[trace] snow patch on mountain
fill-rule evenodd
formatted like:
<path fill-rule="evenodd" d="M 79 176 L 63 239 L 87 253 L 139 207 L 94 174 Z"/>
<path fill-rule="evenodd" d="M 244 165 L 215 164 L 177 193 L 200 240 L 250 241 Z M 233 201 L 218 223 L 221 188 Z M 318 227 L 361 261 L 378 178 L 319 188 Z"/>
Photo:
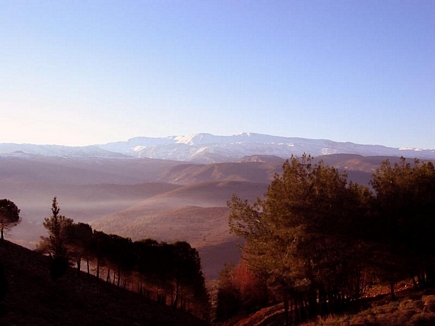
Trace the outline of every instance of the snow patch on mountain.
<path fill-rule="evenodd" d="M 0 155 L 23 155 L 27 154 L 60 157 L 79 157 L 124 158 L 146 158 L 194 162 L 202 163 L 236 162 L 246 157 L 258 155 L 288 158 L 292 155 L 301 155 L 305 153 L 315 156 L 335 154 L 356 154 L 366 156 L 403 156 L 411 158 L 415 157 L 429 159 L 435 159 L 435 150 L 420 149 L 403 147 L 399 148 L 394 148 L 378 145 L 364 145 L 347 142 L 335 142 L 330 140 L 275 136 L 252 133 L 242 133 L 230 136 L 217 136 L 207 133 L 200 133 L 183 136 L 173 136 L 157 138 L 145 137 L 137 137 L 124 141 L 114 142 L 106 144 L 81 147 L 73 147 L 53 145 L 7 144 L 0 144 Z"/>
<path fill-rule="evenodd" d="M 344 153 L 349 154 L 357 154 L 367 156 L 401 156 L 429 158 L 435 158 L 435 151 L 398 148 L 391 148 L 379 145 L 363 145 L 347 142 L 335 142 L 330 140 L 275 136 L 252 133 L 242 133 L 230 136 L 216 136 L 206 133 L 201 133 L 182 136 L 176 136 L 161 138 L 137 138 L 131 139 L 126 142 L 118 142 L 115 149 L 114 143 L 101 146 L 108 150 L 115 150 L 123 154 L 158 159 L 166 159 L 204 163 L 209 163 L 237 161 L 246 156 L 259 155 L 269 155 L 288 158 L 292 155 L 300 155 L 307 153 L 316 156 Z"/>

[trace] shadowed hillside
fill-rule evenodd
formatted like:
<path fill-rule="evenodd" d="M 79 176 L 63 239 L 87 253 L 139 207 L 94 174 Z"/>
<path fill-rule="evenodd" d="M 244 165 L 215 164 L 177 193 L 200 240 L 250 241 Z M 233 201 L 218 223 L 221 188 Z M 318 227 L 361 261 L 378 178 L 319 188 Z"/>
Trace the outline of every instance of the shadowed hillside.
<path fill-rule="evenodd" d="M 190 185 L 149 198 L 129 208 L 90 222 L 93 228 L 109 233 L 114 233 L 137 240 L 145 238 L 153 238 L 159 241 L 187 241 L 197 248 L 204 260 L 203 268 L 206 275 L 214 278 L 218 276 L 218 272 L 226 262 L 234 261 L 240 254 L 238 248 L 234 247 L 235 236 L 229 233 L 228 220 L 229 210 L 226 206 L 226 202 L 236 193 L 252 201 L 263 194 L 267 188 L 267 184 L 260 184 L 242 181 L 226 181 L 224 182 L 206 182 Z M 207 259 L 204 254 L 210 255 L 216 260 Z M 219 254 L 222 249 L 225 255 Z M 208 250 L 202 250 L 205 246 Z"/>
<path fill-rule="evenodd" d="M 52 282 L 49 274 L 47 258 L 37 253 L 11 243 L 7 242 L 0 244 L 0 261 L 3 265 L 8 284 L 8 288 L 5 298 L 0 304 L 0 325 L 7 325 L 139 325 L 208 325 L 204 322 L 199 320 L 192 316 L 145 299 L 143 296 L 121 289 L 83 274 L 79 277 L 72 271 L 62 278 Z"/>
<path fill-rule="evenodd" d="M 199 252 L 202 260 L 203 272 L 208 277 L 217 278 L 220 270 L 225 262 L 237 262 L 240 257 L 240 252 L 234 244 L 237 238 L 229 233 L 228 224 L 228 219 L 229 209 L 226 207 L 205 207 L 189 206 L 169 209 L 163 211 L 141 210 L 134 213 L 127 211 L 118 213 L 112 216 L 108 216 L 102 219 L 92 222 L 93 228 L 109 233 L 116 233 L 122 236 L 130 237 L 134 240 L 138 240 L 146 238 L 151 238 L 166 242 L 179 241 L 186 241 L 192 244 Z"/>

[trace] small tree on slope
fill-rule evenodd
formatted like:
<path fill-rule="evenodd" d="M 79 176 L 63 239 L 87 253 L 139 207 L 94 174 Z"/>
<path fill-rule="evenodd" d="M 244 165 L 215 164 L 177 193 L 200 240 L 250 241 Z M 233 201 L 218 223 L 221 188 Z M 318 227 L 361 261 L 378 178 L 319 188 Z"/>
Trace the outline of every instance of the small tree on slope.
<path fill-rule="evenodd" d="M 21 220 L 19 215 L 20 211 L 16 205 L 15 204 L 15 203 L 7 199 L 4 199 L 0 200 L 0 227 L 1 241 L 5 240 L 4 239 L 4 232 L 12 227 L 17 225 Z"/>
<path fill-rule="evenodd" d="M 51 259 L 51 267 L 50 269 L 52 278 L 55 279 L 61 276 L 66 272 L 68 265 L 68 254 L 65 243 L 66 238 L 65 231 L 73 222 L 73 220 L 64 216 L 59 214 L 60 210 L 56 197 L 54 197 L 51 210 L 53 215 L 44 219 L 43 226 L 47 229 L 49 236 L 47 237 L 41 237 L 39 249 L 44 252 L 48 253 Z"/>

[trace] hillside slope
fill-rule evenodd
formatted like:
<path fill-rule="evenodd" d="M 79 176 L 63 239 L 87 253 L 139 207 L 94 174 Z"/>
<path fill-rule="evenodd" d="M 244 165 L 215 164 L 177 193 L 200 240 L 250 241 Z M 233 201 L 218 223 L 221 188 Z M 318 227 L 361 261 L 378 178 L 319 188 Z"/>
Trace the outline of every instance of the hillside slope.
<path fill-rule="evenodd" d="M 8 290 L 4 299 L 0 304 L 0 325 L 60 325 L 64 326 L 73 325 L 169 325 L 206 325 L 208 324 L 190 315 L 150 301 L 139 295 L 116 287 L 83 274 L 79 278 L 72 269 L 69 274 L 58 280 L 52 281 L 49 274 L 47 257 L 6 241 L 0 244 L 0 261 L 3 265 L 8 285 Z"/>
<path fill-rule="evenodd" d="M 391 301 L 388 294 L 383 294 L 355 301 L 347 312 L 339 314 L 323 317 L 319 316 L 313 319 L 299 323 L 294 323 L 291 325 L 310 326 L 361 326 L 365 325 L 378 326 L 414 326 L 435 325 L 435 288 L 430 288 L 423 290 L 416 290 L 408 288 L 408 289 L 397 292 L 397 301 Z M 284 325 L 285 321 L 283 303 L 261 309 L 252 314 L 244 313 L 222 322 L 218 322 L 213 325 L 217 326 L 267 326 Z"/>

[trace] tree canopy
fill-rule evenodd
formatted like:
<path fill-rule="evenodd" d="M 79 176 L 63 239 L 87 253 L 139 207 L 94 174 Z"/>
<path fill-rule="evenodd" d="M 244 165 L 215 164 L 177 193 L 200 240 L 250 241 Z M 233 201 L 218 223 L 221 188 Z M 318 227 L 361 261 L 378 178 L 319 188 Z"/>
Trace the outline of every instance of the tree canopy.
<path fill-rule="evenodd" d="M 417 277 L 419 287 L 435 282 L 435 239 L 433 235 L 435 228 L 435 168 L 431 162 L 423 162 L 416 160 L 412 163 L 407 162 L 405 158 L 401 158 L 399 163 L 391 164 L 388 160 L 383 162 L 374 174 L 372 179 L 371 184 L 376 193 L 373 209 L 375 214 L 378 232 L 374 233 L 376 249 L 374 257 L 377 269 L 383 271 L 382 276 L 384 280 L 392 285 L 399 280 L 405 277 Z"/>
<path fill-rule="evenodd" d="M 435 227 L 435 169 L 433 163 L 416 160 L 410 164 L 403 158 L 395 165 L 385 160 L 373 174 L 369 188 L 348 182 L 346 173 L 340 173 L 336 168 L 325 166 L 322 162 L 314 163 L 312 156 L 304 155 L 300 158 L 294 157 L 284 163 L 282 174 L 276 174 L 263 197 L 252 204 L 235 196 L 228 204 L 231 210 L 229 221 L 231 231 L 246 240 L 243 255 L 246 264 L 254 274 L 267 282 L 269 291 L 283 299 L 286 307 L 293 306 L 294 318 L 301 319 L 310 315 L 335 313 L 345 308 L 351 300 L 359 298 L 369 283 L 378 282 L 390 285 L 391 295 L 394 300 L 394 285 L 405 278 L 411 279 L 415 287 L 424 287 L 435 283 L 435 239 L 432 234 Z"/>
<path fill-rule="evenodd" d="M 348 184 L 347 175 L 332 167 L 326 166 L 321 162 L 314 164 L 311 156 L 305 155 L 300 158 L 293 157 L 283 165 L 283 174 L 276 174 L 263 199 L 258 199 L 253 205 L 234 196 L 229 204 L 231 210 L 229 221 L 231 231 L 246 239 L 244 256 L 252 270 L 266 278 L 270 287 L 285 297 L 290 296 L 309 299 L 314 309 L 318 310 L 322 307 L 315 307 L 317 302 L 330 301 L 332 296 L 339 291 L 344 292 L 348 296 L 353 296 L 355 289 L 348 276 L 357 272 L 356 250 L 358 243 L 355 238 L 348 236 L 355 233 L 351 228 L 351 220 L 361 218 L 365 207 L 356 204 L 361 197 L 367 196 L 368 190 L 357 185 Z M 303 305 L 302 301 L 294 304 Z"/>
<path fill-rule="evenodd" d="M 0 227 L 1 241 L 5 240 L 4 239 L 4 232 L 8 230 L 12 227 L 17 225 L 21 220 L 20 215 L 20 210 L 15 204 L 15 203 L 7 199 L 0 199 Z"/>

